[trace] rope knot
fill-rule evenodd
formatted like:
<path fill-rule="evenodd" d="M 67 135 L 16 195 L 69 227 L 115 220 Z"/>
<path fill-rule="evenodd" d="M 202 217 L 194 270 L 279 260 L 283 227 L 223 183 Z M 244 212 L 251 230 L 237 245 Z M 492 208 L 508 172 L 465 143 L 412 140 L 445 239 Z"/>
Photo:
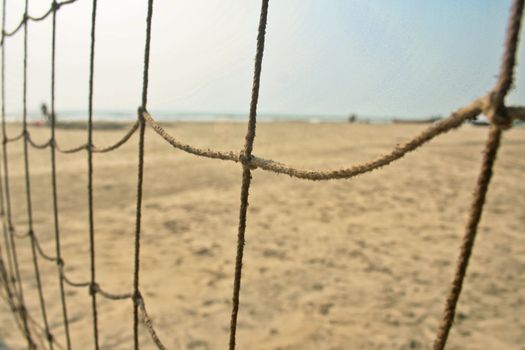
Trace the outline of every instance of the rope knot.
<path fill-rule="evenodd" d="M 64 266 L 64 262 L 62 258 L 57 258 L 56 263 L 58 268 L 59 267 L 61 270 Z"/>
<path fill-rule="evenodd" d="M 52 11 L 56 11 L 60 9 L 61 4 L 54 0 L 52 3 Z"/>
<path fill-rule="evenodd" d="M 238 156 L 239 161 L 243 166 L 244 167 L 253 170 L 257 169 L 257 167 L 253 162 L 253 156 L 251 155 L 247 156 L 244 150 L 242 150 L 239 154 L 239 158 Z"/>
<path fill-rule="evenodd" d="M 47 332 L 46 336 L 48 341 L 50 342 L 54 342 L 54 338 L 52 334 L 49 332 Z"/>
<path fill-rule="evenodd" d="M 33 230 L 31 228 L 28 232 L 28 236 L 32 238 L 34 238 L 35 235 Z"/>
<path fill-rule="evenodd" d="M 141 291 L 137 291 L 132 294 L 132 299 L 134 303 L 134 304 L 139 305 L 142 301 L 142 296 L 140 292 Z"/>
<path fill-rule="evenodd" d="M 99 286 L 96 282 L 92 282 L 89 286 L 89 295 L 93 296 L 95 294 L 100 291 L 100 287 Z"/>
<path fill-rule="evenodd" d="M 499 101 L 495 92 L 490 92 L 492 93 L 487 94 L 483 101 L 482 111 L 492 125 L 494 125 L 503 130 L 509 129 L 512 125 L 512 118 L 508 115 L 507 110 L 503 102 Z"/>
<path fill-rule="evenodd" d="M 19 311 L 22 316 L 23 316 L 24 318 L 27 313 L 27 311 L 24 305 L 20 305 L 18 308 Z"/>
<path fill-rule="evenodd" d="M 139 122 L 143 122 L 145 121 L 144 117 L 144 113 L 147 113 L 147 111 L 143 106 L 139 106 L 137 110 L 137 115 Z"/>

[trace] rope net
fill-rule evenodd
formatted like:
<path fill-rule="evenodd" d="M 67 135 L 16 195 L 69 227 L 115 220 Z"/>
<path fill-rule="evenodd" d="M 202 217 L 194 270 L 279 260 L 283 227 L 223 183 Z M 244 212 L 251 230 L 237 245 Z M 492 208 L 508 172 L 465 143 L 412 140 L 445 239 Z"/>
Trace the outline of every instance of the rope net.
<path fill-rule="evenodd" d="M 182 142 L 162 128 L 147 110 L 149 64 L 153 7 L 153 0 L 148 0 L 143 68 L 142 98 L 137 120 L 125 134 L 114 144 L 99 148 L 93 144 L 93 78 L 96 35 L 97 0 L 92 1 L 90 56 L 88 129 L 86 143 L 67 149 L 61 148 L 56 141 L 55 94 L 56 20 L 60 9 L 79 0 L 54 1 L 49 9 L 39 17 L 28 14 L 28 0 L 25 0 L 25 12 L 18 25 L 10 31 L 5 29 L 6 0 L 3 0 L 1 51 L 2 131 L 2 179 L 0 187 L 3 239 L 0 245 L 0 281 L 2 285 L 2 297 L 14 315 L 16 324 L 26 339 L 29 348 L 72 349 L 65 286 L 88 289 L 91 300 L 92 322 L 95 349 L 99 349 L 97 297 L 113 300 L 131 300 L 133 305 L 133 347 L 139 349 L 138 329 L 141 321 L 154 343 L 159 349 L 165 349 L 148 314 L 140 286 L 140 255 L 143 175 L 145 150 L 144 146 L 145 130 L 147 126 L 176 149 L 198 156 L 241 163 L 242 169 L 237 245 L 234 274 L 229 344 L 229 350 L 236 349 L 237 316 L 239 312 L 248 201 L 252 171 L 259 169 L 302 179 L 315 181 L 352 178 L 391 164 L 438 136 L 456 128 L 483 113 L 491 121 L 481 166 L 457 263 L 433 346 L 434 350 L 444 349 L 452 326 L 482 212 L 503 130 L 510 128 L 514 120 L 525 120 L 525 107 L 506 106 L 504 100 L 512 84 L 523 9 L 525 0 L 514 0 L 510 12 L 503 56 L 497 82 L 489 92 L 457 110 L 448 117 L 432 125 L 411 139 L 395 147 L 389 152 L 367 162 L 340 169 L 331 170 L 317 169 L 300 169 L 274 160 L 259 158 L 252 153 L 255 139 L 257 109 L 268 12 L 268 0 L 262 0 L 258 30 L 254 72 L 248 123 L 244 147 L 241 152 L 201 149 Z M 94 230 L 93 183 L 93 153 L 112 152 L 129 141 L 136 131 L 139 131 L 134 250 L 133 288 L 130 292 L 118 294 L 105 290 L 97 281 L 95 264 L 96 250 Z M 74 281 L 64 273 L 66 262 L 62 259 L 57 191 L 56 152 L 68 154 L 86 152 L 88 163 L 87 173 L 88 189 L 90 279 L 83 281 Z M 29 21 L 42 21 L 52 17 L 50 138 L 42 143 L 34 142 L 27 127 L 27 46 Z M 54 224 L 55 253 L 44 252 L 33 227 L 33 219 L 30 175 L 29 148 L 49 149 L 51 157 L 51 178 Z M 5 114 L 5 65 L 6 39 L 22 31 L 24 36 L 23 73 L 23 131 L 17 136 L 7 136 Z M 23 141 L 25 189 L 29 232 L 17 232 L 12 220 L 9 174 L 8 144 Z M 57 266 L 65 343 L 60 342 L 51 334 L 46 307 L 46 296 L 42 287 L 38 257 Z M 38 322 L 27 311 L 16 245 L 29 238 L 42 322 Z"/>

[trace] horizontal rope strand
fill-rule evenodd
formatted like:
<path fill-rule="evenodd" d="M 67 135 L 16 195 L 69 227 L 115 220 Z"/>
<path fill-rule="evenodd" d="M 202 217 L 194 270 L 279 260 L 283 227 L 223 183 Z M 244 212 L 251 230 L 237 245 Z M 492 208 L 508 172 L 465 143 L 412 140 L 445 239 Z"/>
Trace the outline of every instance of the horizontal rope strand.
<path fill-rule="evenodd" d="M 408 153 L 415 150 L 435 137 L 458 127 L 469 119 L 473 119 L 482 112 L 482 99 L 476 99 L 468 105 L 459 109 L 450 116 L 434 124 L 418 135 L 406 142 L 395 147 L 392 151 L 381 156 L 374 160 L 370 161 L 350 167 L 336 170 L 311 170 L 295 168 L 273 160 L 269 160 L 252 155 L 248 161 L 251 168 L 260 168 L 267 171 L 283 174 L 302 179 L 311 180 L 316 180 L 347 179 L 385 166 L 401 158 Z M 202 157 L 240 162 L 241 160 L 240 154 L 237 154 L 232 151 L 227 152 L 208 149 L 201 149 L 181 142 L 164 130 L 153 118 L 148 112 L 144 111 L 143 114 L 144 118 L 153 130 L 165 140 L 174 147 L 188 153 Z"/>
<path fill-rule="evenodd" d="M 126 143 L 133 135 L 138 129 L 139 123 L 137 120 L 126 133 L 117 141 L 111 145 L 100 148 L 95 145 L 92 146 L 92 153 L 106 153 L 117 149 Z M 75 153 L 84 150 L 88 150 L 88 145 L 84 144 L 67 149 L 62 149 L 56 143 L 56 150 L 61 153 Z"/>
<path fill-rule="evenodd" d="M 35 21 L 41 21 L 48 17 L 54 10 L 56 5 L 58 8 L 62 6 L 74 3 L 75 2 L 79 0 L 66 0 L 68 1 L 59 2 L 54 5 L 53 3 L 51 6 L 43 15 L 39 16 L 24 15 L 23 17 L 15 28 L 11 31 L 4 31 L 3 36 L 4 37 L 10 37 L 14 35 L 23 27 L 24 23 L 28 21 L 28 20 Z M 2 38 L 2 42 L 0 45 L 3 45 L 3 40 Z"/>

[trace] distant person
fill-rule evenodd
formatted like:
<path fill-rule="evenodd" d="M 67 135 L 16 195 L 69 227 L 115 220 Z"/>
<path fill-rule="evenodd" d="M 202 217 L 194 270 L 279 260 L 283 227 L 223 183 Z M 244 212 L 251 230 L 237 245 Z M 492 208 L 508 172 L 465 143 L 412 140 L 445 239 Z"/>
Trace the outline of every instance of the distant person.
<path fill-rule="evenodd" d="M 355 114 L 351 114 L 348 119 L 348 122 L 351 123 L 355 123 L 357 120 L 357 115 Z"/>
<path fill-rule="evenodd" d="M 51 114 L 46 104 L 47 103 L 42 103 L 41 106 L 41 111 L 44 116 L 44 117 L 48 124 L 51 124 L 52 122 L 52 118 L 56 117 L 55 116 Z M 56 123 L 56 120 L 55 121 Z"/>

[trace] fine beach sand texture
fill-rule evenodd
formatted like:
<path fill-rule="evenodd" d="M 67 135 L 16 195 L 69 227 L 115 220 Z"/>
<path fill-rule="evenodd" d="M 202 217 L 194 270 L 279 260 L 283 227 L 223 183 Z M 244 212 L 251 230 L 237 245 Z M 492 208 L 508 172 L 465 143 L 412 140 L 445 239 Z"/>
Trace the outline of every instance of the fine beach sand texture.
<path fill-rule="evenodd" d="M 255 170 L 251 189 L 238 329 L 238 349 L 429 349 L 452 275 L 488 128 L 466 126 L 438 138 L 389 167 L 349 180 L 311 182 Z M 141 289 L 158 334 L 169 349 L 223 349 L 227 347 L 236 241 L 241 172 L 240 164 L 200 158 L 175 150 L 148 128 L 146 135 L 146 149 L 141 269 Z M 493 349 L 522 350 L 525 343 L 525 230 L 525 128 L 516 128 L 505 133 L 448 349 Z M 421 131 L 426 126 L 338 124 L 266 123 L 258 125 L 254 154 L 306 168 L 338 168 L 371 159 Z M 97 280 L 104 289 L 118 294 L 132 290 L 136 180 L 138 136 L 115 152 L 94 155 L 94 189 Z M 58 191 L 63 254 L 67 273 L 74 280 L 89 280 L 86 153 L 58 155 Z M 34 227 L 45 251 L 55 254 L 49 150 L 30 150 Z M 223 150 L 241 150 L 244 140 L 245 125 L 232 123 L 176 123 L 166 129 L 186 143 Z M 98 297 L 98 310 L 101 349 L 132 349 L 132 301 L 109 301 Z M 66 288 L 72 340 L 74 349 L 93 349 L 91 302 L 87 289 Z M 18 232 L 28 231 L 21 140 L 8 145 L 14 222 Z M 53 333 L 61 344 L 65 344 L 56 265 L 40 259 L 48 316 Z M 17 241 L 27 305 L 33 317 L 42 323 L 31 257 L 30 242 L 26 239 Z M 0 304 L 0 338 L 12 349 L 25 349 L 25 342 L 4 302 Z M 59 130 L 57 138 L 63 148 L 86 142 L 86 130 Z M 95 145 L 111 145 L 125 130 L 95 130 Z M 48 127 L 30 127 L 34 139 L 44 142 L 49 135 Z M 156 348 L 142 325 L 139 337 L 142 349 Z M 12 124 L 7 131 L 14 136 L 21 128 Z"/>

